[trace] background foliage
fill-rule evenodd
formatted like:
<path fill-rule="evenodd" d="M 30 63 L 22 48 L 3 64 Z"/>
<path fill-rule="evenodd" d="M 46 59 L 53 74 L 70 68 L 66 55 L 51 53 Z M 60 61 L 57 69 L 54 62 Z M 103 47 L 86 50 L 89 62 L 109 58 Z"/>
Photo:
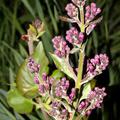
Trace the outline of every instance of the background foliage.
<path fill-rule="evenodd" d="M 47 117 L 45 118 L 44 114 L 40 111 L 34 111 L 30 114 L 25 115 L 21 115 L 17 113 L 9 107 L 6 98 L 6 93 L 10 87 L 14 86 L 15 78 L 18 68 L 25 58 L 28 56 L 27 51 L 27 44 L 20 40 L 21 34 L 25 33 L 28 26 L 35 18 L 39 18 L 45 23 L 46 27 L 46 32 L 41 39 L 44 45 L 45 50 L 52 64 L 52 62 L 48 54 L 49 51 L 54 51 L 51 42 L 51 38 L 55 36 L 60 34 L 64 35 L 65 31 L 72 25 L 67 23 L 61 22 L 58 18 L 59 15 L 66 15 L 64 8 L 68 1 L 69 0 L 10 0 L 0 0 L 0 120 L 24 120 L 28 119 L 33 120 L 39 120 L 48 119 Z M 103 20 L 92 33 L 89 41 L 87 45 L 86 53 L 88 57 L 92 57 L 96 53 L 105 52 L 109 55 L 110 59 L 110 64 L 108 69 L 101 75 L 97 77 L 97 83 L 101 86 L 106 86 L 108 95 L 105 99 L 104 105 L 102 106 L 102 110 L 94 110 L 89 119 L 96 120 L 120 120 L 120 110 L 119 105 L 120 107 L 120 94 L 119 96 L 120 88 L 120 32 L 120 0 L 97 0 L 97 5 L 103 9 L 102 16 L 103 14 Z"/>

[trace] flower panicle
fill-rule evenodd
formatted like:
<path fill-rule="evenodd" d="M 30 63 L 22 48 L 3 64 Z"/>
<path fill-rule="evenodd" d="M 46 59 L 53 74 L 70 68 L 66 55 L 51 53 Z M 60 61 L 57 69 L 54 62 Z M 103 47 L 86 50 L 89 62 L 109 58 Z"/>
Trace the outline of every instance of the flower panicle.
<path fill-rule="evenodd" d="M 61 58 L 62 57 L 66 57 L 69 53 L 70 49 L 67 44 L 65 40 L 64 42 L 64 40 L 61 36 L 57 36 L 52 39 L 53 45 L 55 49 L 55 52 L 54 53 Z"/>
<path fill-rule="evenodd" d="M 98 108 L 100 108 L 103 101 L 103 98 L 107 95 L 105 91 L 105 88 L 104 87 L 102 88 L 95 87 L 94 90 L 90 91 L 90 92 L 85 100 L 81 102 L 80 103 L 78 107 L 78 112 L 84 116 L 84 115 L 88 115 L 87 116 L 91 114 L 89 113 L 91 113 L 93 109 Z"/>
<path fill-rule="evenodd" d="M 99 55 L 95 55 L 95 57 L 87 61 L 87 75 L 89 76 L 94 75 L 95 76 L 99 74 L 104 70 L 105 70 L 109 63 L 109 59 L 106 54 L 101 54 Z"/>
<path fill-rule="evenodd" d="M 81 86 L 92 79 L 97 75 L 101 74 L 107 67 L 109 63 L 109 59 L 107 55 L 103 54 L 95 55 L 95 57 L 91 59 L 89 59 L 88 58 L 86 71 L 85 76 L 83 71 L 85 55 L 85 47 L 87 42 L 87 37 L 96 26 L 96 25 L 101 19 L 94 21 L 95 17 L 101 13 L 101 9 L 93 2 L 89 5 L 86 6 L 86 0 L 72 0 L 72 3 L 68 3 L 66 7 L 65 8 L 66 11 L 70 21 L 78 24 L 79 30 L 75 27 L 71 27 L 70 29 L 66 31 L 66 34 L 65 39 L 61 36 L 57 36 L 52 39 L 53 46 L 55 50 L 54 51 L 54 55 L 53 59 L 56 65 L 60 70 L 68 75 L 73 73 L 73 75 L 77 76 L 75 80 L 73 81 L 72 81 L 74 77 L 68 78 L 70 77 L 63 76 L 58 79 L 56 79 L 44 72 L 41 75 L 40 66 L 40 65 L 36 63 L 34 59 L 31 56 L 28 60 L 27 66 L 29 70 L 33 75 L 34 79 L 34 83 L 38 86 L 38 91 L 40 96 L 42 102 L 51 108 L 48 110 L 48 114 L 52 116 L 57 120 L 65 120 L 72 119 L 75 115 L 80 114 L 80 116 L 89 116 L 93 109 L 98 108 L 100 108 L 104 98 L 107 95 L 104 87 L 102 88 L 95 87 L 94 89 L 90 91 L 85 99 L 80 99 L 84 97 L 84 92 L 81 96 Z M 76 52 L 79 52 L 79 57 L 78 66 L 75 70 L 73 67 L 72 60 L 69 59 L 73 56 L 69 54 L 72 54 Z M 42 30 L 40 21 L 35 21 L 33 24 L 34 27 L 41 31 Z M 23 36 L 24 39 L 27 39 L 28 36 Z M 38 34 L 35 31 L 35 35 L 31 34 L 35 36 Z M 65 61 L 65 64 L 60 63 Z M 31 29 L 29 30 L 34 30 L 35 29 Z M 84 83 L 84 79 L 85 77 L 85 81 Z"/>

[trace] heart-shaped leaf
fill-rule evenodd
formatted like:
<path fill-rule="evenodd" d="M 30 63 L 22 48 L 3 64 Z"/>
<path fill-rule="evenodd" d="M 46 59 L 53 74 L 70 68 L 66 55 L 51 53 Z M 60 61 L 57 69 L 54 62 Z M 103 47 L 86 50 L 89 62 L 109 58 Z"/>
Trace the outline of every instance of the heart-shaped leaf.
<path fill-rule="evenodd" d="M 63 58 L 59 58 L 57 55 L 50 53 L 51 56 L 57 68 L 63 72 L 67 75 L 75 80 L 76 80 L 76 76 L 72 68 L 67 60 Z"/>
<path fill-rule="evenodd" d="M 33 107 L 33 105 L 32 100 L 28 99 L 24 97 L 19 93 L 17 89 L 12 89 L 8 92 L 7 96 L 7 100 L 9 105 L 17 112 L 22 114 L 25 113 L 30 113 L 32 111 Z"/>
<path fill-rule="evenodd" d="M 20 67 L 18 71 L 18 73 L 16 77 L 16 85 L 17 89 L 21 92 L 20 93 L 26 97 L 33 97 L 37 95 L 38 91 L 38 86 L 34 83 L 33 79 L 34 75 L 29 71 L 27 67 L 27 63 L 28 59 L 26 59 Z M 43 42 L 39 42 L 39 43 L 36 48 L 32 56 L 32 57 L 35 61 L 36 63 L 40 64 L 40 79 L 41 77 L 42 72 L 48 72 L 48 67 L 47 67 L 49 63 L 49 62 L 45 54 L 44 49 L 42 43 Z"/>

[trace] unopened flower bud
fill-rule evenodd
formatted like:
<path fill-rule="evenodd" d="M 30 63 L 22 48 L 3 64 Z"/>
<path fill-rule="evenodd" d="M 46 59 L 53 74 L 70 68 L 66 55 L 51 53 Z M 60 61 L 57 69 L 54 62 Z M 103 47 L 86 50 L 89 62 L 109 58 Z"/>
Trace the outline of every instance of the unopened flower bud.
<path fill-rule="evenodd" d="M 67 4 L 67 5 L 65 9 L 67 12 L 68 16 L 72 17 L 76 17 L 78 13 L 77 7 L 76 7 L 71 3 Z"/>

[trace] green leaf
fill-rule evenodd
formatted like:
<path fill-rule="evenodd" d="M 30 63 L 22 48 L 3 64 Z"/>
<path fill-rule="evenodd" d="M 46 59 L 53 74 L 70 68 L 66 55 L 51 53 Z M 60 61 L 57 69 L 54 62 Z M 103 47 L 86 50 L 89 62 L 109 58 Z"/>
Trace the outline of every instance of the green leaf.
<path fill-rule="evenodd" d="M 32 115 L 29 115 L 28 113 L 27 117 L 31 120 L 39 120 L 39 119 Z"/>
<path fill-rule="evenodd" d="M 0 89 L 0 102 L 6 107 L 8 107 L 8 105 L 6 101 L 7 101 L 6 98 L 6 93 L 8 92 L 4 91 L 6 90 Z"/>
<path fill-rule="evenodd" d="M 21 115 L 15 111 L 14 110 L 14 114 L 16 118 L 16 120 L 25 120 L 25 118 Z"/>
<path fill-rule="evenodd" d="M 57 34 L 58 32 L 57 21 L 56 21 L 54 16 L 50 7 L 50 5 L 48 1 L 49 0 L 45 0 L 47 6 L 48 12 L 50 16 L 54 29 Z"/>
<path fill-rule="evenodd" d="M 76 76 L 72 68 L 68 62 L 67 63 L 66 59 L 62 58 L 60 58 L 56 55 L 51 53 L 50 54 L 53 60 L 56 65 L 56 67 L 67 75 L 75 80 L 76 80 Z"/>
<path fill-rule="evenodd" d="M 44 72 L 46 72 L 44 71 L 48 72 L 48 67 L 49 61 L 47 57 L 46 56 L 43 46 L 42 42 L 39 42 L 38 46 L 36 47 L 35 51 L 32 56 L 35 61 L 39 64 L 40 64 L 40 75 Z"/>
<path fill-rule="evenodd" d="M 85 84 L 82 92 L 82 97 L 81 95 L 80 101 L 87 98 L 88 95 L 90 91 L 94 88 L 96 83 L 94 79 L 92 80 L 88 83 Z"/>
<path fill-rule="evenodd" d="M 35 14 L 33 9 L 28 0 L 22 0 L 23 3 L 29 11 L 34 18 L 35 18 Z"/>
<path fill-rule="evenodd" d="M 19 90 L 21 94 L 27 97 L 31 97 L 35 96 L 38 90 L 38 89 L 37 85 L 35 85 L 33 80 L 33 76 L 30 72 L 27 67 L 27 60 L 25 60 L 25 62 L 21 65 L 16 78 L 16 86 L 18 90 Z"/>
<path fill-rule="evenodd" d="M 64 76 L 63 72 L 62 72 L 59 70 L 54 70 L 51 76 L 52 77 L 57 80 L 58 80 L 62 77 Z"/>
<path fill-rule="evenodd" d="M 16 120 L 16 118 L 3 106 L 0 102 L 0 120 Z"/>
<path fill-rule="evenodd" d="M 88 95 L 91 90 L 91 85 L 92 84 L 89 83 L 85 84 L 85 85 L 82 92 L 82 98 L 81 96 L 80 101 L 87 98 Z"/>
<path fill-rule="evenodd" d="M 33 107 L 33 105 L 32 100 L 30 100 L 24 97 L 19 93 L 17 89 L 12 89 L 8 92 L 7 97 L 8 104 L 13 108 L 13 109 L 19 113 L 23 114 L 24 113 L 30 113 L 32 111 Z"/>
<path fill-rule="evenodd" d="M 20 93 L 26 97 L 35 97 L 37 95 L 38 91 L 38 86 L 34 83 L 33 79 L 34 75 L 28 70 L 27 65 L 27 58 L 20 67 L 18 71 L 18 73 L 16 79 L 16 84 L 17 88 L 20 92 Z M 49 63 L 49 62 L 45 54 L 44 49 L 42 43 L 43 42 L 39 42 L 39 43 L 36 48 L 32 56 L 32 57 L 35 61 L 36 63 L 40 64 L 40 79 L 41 77 L 42 72 L 43 72 L 47 71 L 48 73 L 48 67 L 47 67 Z"/>

